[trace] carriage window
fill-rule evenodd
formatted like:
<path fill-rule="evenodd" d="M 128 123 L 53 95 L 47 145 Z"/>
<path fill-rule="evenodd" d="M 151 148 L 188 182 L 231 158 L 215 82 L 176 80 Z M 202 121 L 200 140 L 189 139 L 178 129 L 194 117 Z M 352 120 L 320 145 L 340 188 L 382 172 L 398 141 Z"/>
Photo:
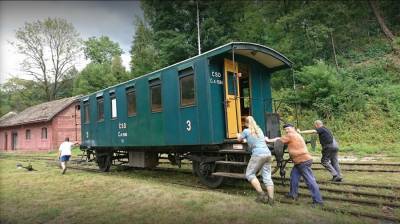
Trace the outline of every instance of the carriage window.
<path fill-rule="evenodd" d="M 126 95 L 128 111 L 128 116 L 135 115 L 136 113 L 136 93 L 134 88 L 133 87 L 129 87 L 131 88 L 126 89 Z"/>
<path fill-rule="evenodd" d="M 104 101 L 103 97 L 98 97 L 97 100 L 97 121 L 103 121 L 104 119 Z"/>
<path fill-rule="evenodd" d="M 45 126 L 43 129 L 42 127 L 41 135 L 41 139 L 47 139 L 47 129 Z"/>
<path fill-rule="evenodd" d="M 161 83 L 160 79 L 155 79 L 157 80 L 152 80 L 150 83 L 150 91 L 151 97 L 150 95 L 151 101 L 151 111 L 154 112 L 158 112 L 162 111 L 162 107 L 161 90 Z"/>
<path fill-rule="evenodd" d="M 31 131 L 32 130 L 28 129 L 26 131 L 26 138 L 27 140 L 31 139 Z"/>
<path fill-rule="evenodd" d="M 181 106 L 190 106 L 195 105 L 195 94 L 194 75 L 193 70 L 194 69 L 190 68 L 180 72 L 181 77 L 179 78 L 180 88 L 180 102 Z"/>
<path fill-rule="evenodd" d="M 90 118 L 89 107 L 89 102 L 87 101 L 86 102 L 85 101 L 83 105 L 83 109 L 84 115 L 83 113 L 84 117 L 84 123 L 89 123 Z"/>
<path fill-rule="evenodd" d="M 115 93 L 110 93 L 111 109 L 111 118 L 116 118 L 117 116 L 117 102 Z"/>

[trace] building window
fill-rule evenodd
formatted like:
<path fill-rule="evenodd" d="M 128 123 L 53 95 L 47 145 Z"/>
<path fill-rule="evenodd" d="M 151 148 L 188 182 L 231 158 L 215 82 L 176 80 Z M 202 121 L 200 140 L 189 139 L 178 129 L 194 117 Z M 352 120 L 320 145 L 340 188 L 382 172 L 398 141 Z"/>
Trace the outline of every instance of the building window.
<path fill-rule="evenodd" d="M 136 93 L 134 87 L 131 87 L 126 89 L 126 95 L 128 111 L 128 116 L 136 115 Z"/>
<path fill-rule="evenodd" d="M 189 68 L 182 71 L 180 71 L 179 83 L 180 87 L 180 104 L 182 107 L 195 105 L 195 90 L 194 75 L 193 68 Z"/>
<path fill-rule="evenodd" d="M 29 140 L 31 139 L 31 131 L 32 130 L 28 129 L 26 131 L 26 139 Z"/>
<path fill-rule="evenodd" d="M 45 126 L 43 129 L 42 127 L 41 135 L 41 139 L 47 139 L 47 129 Z"/>
<path fill-rule="evenodd" d="M 83 109 L 84 115 L 83 113 L 84 123 L 89 123 L 90 119 L 89 106 L 89 102 L 87 101 L 85 101 L 83 105 Z"/>
<path fill-rule="evenodd" d="M 104 101 L 103 97 L 98 97 L 97 100 L 97 121 L 103 121 L 104 119 Z"/>
<path fill-rule="evenodd" d="M 156 79 L 151 81 L 150 80 L 150 85 L 151 111 L 154 112 L 160 112 L 162 111 L 162 107 L 161 88 L 161 83 L 160 79 Z"/>
<path fill-rule="evenodd" d="M 113 92 L 114 93 L 110 93 L 111 109 L 111 117 L 112 119 L 117 118 L 117 102 L 115 93 Z"/>

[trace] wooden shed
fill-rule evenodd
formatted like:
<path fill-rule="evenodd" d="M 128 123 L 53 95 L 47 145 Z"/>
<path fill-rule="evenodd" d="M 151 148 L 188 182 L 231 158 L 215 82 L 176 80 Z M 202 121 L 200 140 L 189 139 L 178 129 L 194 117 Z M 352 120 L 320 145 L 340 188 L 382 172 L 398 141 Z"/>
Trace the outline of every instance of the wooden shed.
<path fill-rule="evenodd" d="M 80 115 L 78 103 L 78 97 L 70 97 L 44 103 L 30 107 L 19 113 L 15 114 L 7 114 L 0 118 L 0 150 L 5 151 L 20 150 L 31 151 L 46 150 L 48 151 L 56 149 L 64 141 L 65 137 L 69 137 L 71 141 L 76 141 L 80 142 Z"/>

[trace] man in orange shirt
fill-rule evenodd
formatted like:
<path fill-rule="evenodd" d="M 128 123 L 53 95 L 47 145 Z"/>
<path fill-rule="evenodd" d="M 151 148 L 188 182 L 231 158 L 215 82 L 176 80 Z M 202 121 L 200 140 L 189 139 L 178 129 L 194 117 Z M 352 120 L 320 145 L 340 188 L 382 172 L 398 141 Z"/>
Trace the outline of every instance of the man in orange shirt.
<path fill-rule="evenodd" d="M 288 150 L 290 158 L 294 161 L 294 166 L 291 171 L 290 178 L 290 192 L 288 196 L 293 199 L 297 199 L 298 195 L 299 180 L 302 176 L 312 196 L 313 202 L 314 207 L 318 205 L 323 205 L 323 201 L 320 192 L 318 184 L 317 185 L 316 180 L 311 168 L 312 162 L 312 158 L 308 151 L 304 140 L 302 136 L 298 133 L 296 131 L 293 125 L 289 124 L 285 124 L 283 127 L 286 133 L 284 136 L 272 139 L 266 138 L 266 142 L 274 142 L 280 139 L 283 143 L 288 145 Z"/>

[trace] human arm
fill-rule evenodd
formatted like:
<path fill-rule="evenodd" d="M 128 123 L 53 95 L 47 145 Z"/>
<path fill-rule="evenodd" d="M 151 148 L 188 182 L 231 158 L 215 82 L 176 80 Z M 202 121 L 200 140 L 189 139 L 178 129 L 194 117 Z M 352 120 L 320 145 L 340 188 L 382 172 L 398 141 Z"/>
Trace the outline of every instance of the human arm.
<path fill-rule="evenodd" d="M 300 129 L 297 129 L 297 132 L 301 134 L 316 134 L 317 132 L 315 129 L 309 130 L 300 131 Z"/>
<path fill-rule="evenodd" d="M 270 139 L 267 137 L 265 137 L 265 141 L 269 143 L 272 143 L 278 141 L 276 140 L 280 140 L 282 143 L 286 144 L 290 141 L 290 137 L 289 135 L 285 135 L 281 137 L 275 137 L 277 138 Z"/>
<path fill-rule="evenodd" d="M 265 137 L 265 141 L 269 143 L 272 143 L 280 139 L 280 137 L 278 137 L 270 139 L 267 137 Z"/>
<path fill-rule="evenodd" d="M 237 133 L 237 139 L 239 142 L 243 142 L 244 143 L 248 141 L 246 140 L 249 134 L 249 132 L 246 128 L 242 133 Z"/>

